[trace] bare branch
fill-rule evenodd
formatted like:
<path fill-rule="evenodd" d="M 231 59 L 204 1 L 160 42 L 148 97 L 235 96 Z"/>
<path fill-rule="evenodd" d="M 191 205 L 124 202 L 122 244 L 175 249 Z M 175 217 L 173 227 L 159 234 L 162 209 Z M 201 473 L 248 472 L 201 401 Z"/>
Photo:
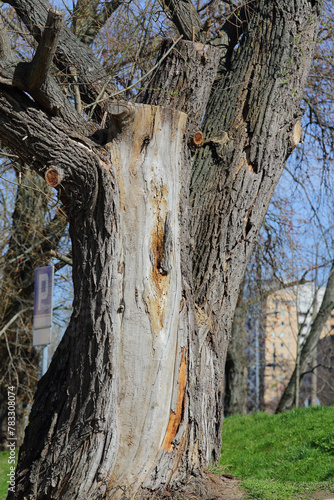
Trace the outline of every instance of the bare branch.
<path fill-rule="evenodd" d="M 19 316 L 30 309 L 31 308 L 25 308 L 16 313 L 6 324 L 1 330 L 0 333 L 0 339 L 4 333 L 5 335 L 6 330 L 14 323 Z"/>
<path fill-rule="evenodd" d="M 86 108 L 93 106 L 93 110 L 94 109 L 96 105 L 100 103 L 110 99 L 110 97 L 114 97 L 119 95 L 135 87 L 142 81 L 147 78 L 150 74 L 158 68 L 162 62 L 169 54 L 177 44 L 182 38 L 182 34 L 173 44 L 168 50 L 158 61 L 149 71 L 135 82 L 126 88 L 112 94 L 111 96 L 103 98 L 100 98 L 100 94 L 97 99 L 93 104 L 89 105 L 86 106 Z M 101 91 L 101 97 L 103 94 L 105 89 L 103 88 Z M 109 84 L 107 80 L 106 85 Z"/>
<path fill-rule="evenodd" d="M 124 0 L 111 0 L 113 1 L 106 2 L 102 11 L 94 16 L 94 17 L 90 22 L 83 36 L 79 37 L 82 42 L 87 45 L 92 44 L 98 33 L 104 25 L 110 16 L 116 11 L 118 7 L 124 3 Z"/>
<path fill-rule="evenodd" d="M 0 19 L 0 61 L 2 61 L 10 58 L 11 52 L 10 44 L 6 30 L 4 27 L 2 19 Z"/>
<path fill-rule="evenodd" d="M 64 74 L 69 74 L 69 67 L 76 67 L 78 77 L 80 84 L 79 88 L 82 100 L 86 103 L 93 103 L 103 88 L 106 95 L 110 94 L 116 90 L 103 67 L 93 54 L 68 28 L 64 27 L 62 31 L 56 51 L 54 61 L 56 65 Z M 49 8 L 49 4 L 47 0 L 9 0 L 9 4 L 15 9 L 18 15 L 34 38 L 39 42 L 41 38 L 42 30 L 46 23 L 47 12 Z M 104 111 L 102 106 L 98 106 L 95 110 L 95 114 L 99 117 L 103 116 Z"/>
<path fill-rule="evenodd" d="M 174 23 L 180 34 L 186 40 L 198 41 L 204 43 L 206 42 L 206 36 L 203 31 L 202 23 L 199 15 L 191 0 L 159 0 L 166 13 L 173 23 Z"/>
<path fill-rule="evenodd" d="M 69 257 L 64 255 L 59 252 L 54 250 L 50 250 L 50 255 L 57 258 L 62 261 L 66 264 L 70 265 L 71 266 L 73 265 L 73 261 L 72 258 Z"/>
<path fill-rule="evenodd" d="M 5 41 L 7 37 L 6 31 L 0 18 L 0 28 L 2 23 L 0 43 L 0 53 L 2 47 L 2 57 L 0 57 L 0 83 L 27 91 L 42 108 L 53 116 L 60 116 L 68 126 L 82 133 L 87 133 L 87 124 L 79 114 L 78 114 L 56 83 L 54 79 L 47 74 L 51 64 L 57 45 L 62 28 L 63 18 L 63 14 L 53 9 L 50 9 L 47 24 L 33 60 L 30 62 L 21 62 L 13 53 L 10 49 L 9 41 Z"/>
<path fill-rule="evenodd" d="M 42 35 L 41 39 L 34 57 L 29 65 L 30 69 L 27 79 L 27 84 L 28 90 L 36 89 L 41 86 L 44 82 L 53 60 L 63 25 L 64 18 L 64 14 L 60 11 L 54 9 L 50 9 L 48 15 L 45 28 Z"/>

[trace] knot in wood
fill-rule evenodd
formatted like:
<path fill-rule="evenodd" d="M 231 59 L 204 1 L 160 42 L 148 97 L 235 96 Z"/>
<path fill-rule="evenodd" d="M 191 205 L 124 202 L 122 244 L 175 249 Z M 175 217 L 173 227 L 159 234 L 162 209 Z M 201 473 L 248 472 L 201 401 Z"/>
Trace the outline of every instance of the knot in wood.
<path fill-rule="evenodd" d="M 198 147 L 202 145 L 203 143 L 204 137 L 202 131 L 198 130 L 194 132 L 190 139 L 190 145 L 194 147 Z"/>
<path fill-rule="evenodd" d="M 60 184 L 63 177 L 62 172 L 58 169 L 55 167 L 51 167 L 46 171 L 45 176 L 46 181 L 51 187 L 55 187 Z"/>

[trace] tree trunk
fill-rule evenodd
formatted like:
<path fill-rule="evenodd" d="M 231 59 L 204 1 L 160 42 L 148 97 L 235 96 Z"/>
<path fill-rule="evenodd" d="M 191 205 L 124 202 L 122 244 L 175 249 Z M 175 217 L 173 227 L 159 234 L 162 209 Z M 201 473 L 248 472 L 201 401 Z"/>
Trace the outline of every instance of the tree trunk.
<path fill-rule="evenodd" d="M 0 292 L 0 331 L 3 332 L 0 337 L 0 357 L 2 361 L 0 369 L 0 379 L 7 382 L 1 386 L 0 399 L 1 404 L 0 417 L 0 448 L 5 448 L 7 441 L 7 430 L 8 424 L 6 403 L 8 396 L 7 385 L 15 386 L 17 391 L 16 396 L 16 415 L 17 441 L 20 446 L 23 440 L 25 412 L 28 403 L 32 401 L 37 386 L 38 374 L 39 355 L 35 347 L 31 343 L 34 283 L 33 272 L 35 267 L 39 267 L 48 263 L 50 259 L 49 249 L 56 247 L 64 231 L 65 225 L 65 218 L 59 213 L 49 222 L 45 224 L 45 217 L 48 210 L 47 201 L 46 184 L 37 174 L 26 167 L 15 165 L 15 172 L 18 180 L 23 177 L 18 184 L 7 252 L 1 259 L 2 267 L 1 271 L 2 285 Z M 31 186 L 41 191 L 38 196 L 31 196 Z"/>
<path fill-rule="evenodd" d="M 229 343 L 225 368 L 225 391 L 224 402 L 225 416 L 230 416 L 236 414 L 247 414 L 247 384 L 248 372 L 246 352 L 246 306 L 243 294 L 243 285 L 240 290 L 234 317 L 231 333 L 231 339 Z"/>
<path fill-rule="evenodd" d="M 296 403 L 296 394 L 299 389 L 300 382 L 304 375 L 310 371 L 309 367 L 309 363 L 312 362 L 314 355 L 317 351 L 317 347 L 321 333 L 334 307 L 334 264 L 333 262 L 330 272 L 326 287 L 325 293 L 319 310 L 311 326 L 311 329 L 309 333 L 301 347 L 298 355 L 299 359 L 289 381 L 289 382 L 283 393 L 275 413 L 291 410 Z"/>
<path fill-rule="evenodd" d="M 309 1 L 252 2 L 249 20 L 238 48 L 220 49 L 184 42 L 165 58 L 165 69 L 172 60 L 168 90 L 151 82 L 145 98 L 146 104 L 108 103 L 109 135 L 108 147 L 98 147 L 93 141 L 69 128 L 59 116 L 46 115 L 27 95 L 1 85 L 0 104 L 0 131 L 7 145 L 32 165 L 56 189 L 67 208 L 73 249 L 74 302 L 72 319 L 47 372 L 39 384 L 19 460 L 16 490 L 7 497 L 18 499 L 128 499 L 136 496 L 165 496 L 166 490 L 187 496 L 189 479 L 195 478 L 198 498 L 217 498 L 205 488 L 201 471 L 219 458 L 221 442 L 223 378 L 227 347 L 238 293 L 246 265 L 274 189 L 292 147 L 293 127 L 300 116 L 299 108 L 311 60 L 317 29 L 318 5 Z M 202 124 L 204 139 L 191 133 Z M 221 57 L 217 78 L 214 84 L 218 61 L 217 52 Z M 157 82 L 165 74 L 162 68 L 156 76 Z M 281 78 L 284 72 L 288 73 L 286 84 Z"/>

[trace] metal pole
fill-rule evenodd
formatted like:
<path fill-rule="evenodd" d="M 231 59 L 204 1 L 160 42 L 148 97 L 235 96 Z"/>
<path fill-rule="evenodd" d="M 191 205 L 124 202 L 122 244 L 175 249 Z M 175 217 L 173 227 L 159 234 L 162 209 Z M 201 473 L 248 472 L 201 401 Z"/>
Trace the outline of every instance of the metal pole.
<path fill-rule="evenodd" d="M 42 367 L 42 376 L 45 375 L 46 371 L 47 371 L 48 353 L 48 345 L 44 345 L 46 346 L 43 346 L 43 350 Z"/>
<path fill-rule="evenodd" d="M 256 343 L 255 350 L 256 360 L 255 364 L 256 372 L 256 411 L 259 411 L 260 407 L 260 363 L 259 342 L 259 322 L 257 319 L 255 322 L 255 332 L 256 336 L 255 339 Z"/>

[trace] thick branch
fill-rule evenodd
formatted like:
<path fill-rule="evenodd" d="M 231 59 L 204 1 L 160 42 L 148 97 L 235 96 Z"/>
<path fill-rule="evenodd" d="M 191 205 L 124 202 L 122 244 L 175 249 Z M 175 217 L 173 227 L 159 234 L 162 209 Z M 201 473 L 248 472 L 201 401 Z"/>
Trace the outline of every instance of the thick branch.
<path fill-rule="evenodd" d="M 180 110 L 188 114 L 187 131 L 193 135 L 198 130 L 207 104 L 211 88 L 217 73 L 218 66 L 222 53 L 220 49 L 199 43 L 194 43 L 182 40 L 177 47 L 173 49 L 166 60 L 164 66 L 159 68 L 154 74 L 152 79 L 148 84 L 145 93 L 138 98 L 143 102 L 155 105 L 172 107 Z M 158 58 L 161 60 L 170 49 L 172 44 L 172 40 L 166 39 L 163 43 Z"/>
<path fill-rule="evenodd" d="M 93 207 L 95 200 L 97 186 L 96 181 L 96 169 L 99 152 L 90 140 L 65 127 L 63 122 L 42 112 L 28 96 L 17 90 L 4 87 L 0 89 L 0 131 L 3 143 L 19 156 L 26 164 L 31 164 L 35 171 L 43 177 L 48 170 L 53 167 L 62 172 L 62 182 L 58 189 L 59 194 L 67 205 L 67 214 L 88 209 Z"/>
<path fill-rule="evenodd" d="M 240 7 L 235 8 L 227 18 L 224 23 L 221 27 L 219 33 L 219 37 L 211 41 L 210 43 L 217 46 L 222 46 L 228 48 L 230 52 L 236 44 L 241 35 L 244 31 L 254 11 L 254 8 L 258 0 L 246 0 L 244 4 Z"/>
<path fill-rule="evenodd" d="M 42 38 L 32 62 L 28 63 L 20 61 L 10 49 L 9 40 L 8 42 L 6 30 L 0 22 L 1 29 L 0 48 L 0 83 L 10 86 L 16 87 L 30 94 L 39 105 L 46 111 L 52 115 L 61 117 L 64 121 L 66 125 L 81 133 L 85 133 L 89 132 L 90 128 L 87 123 L 76 111 L 58 86 L 53 78 L 47 75 L 60 34 L 63 18 L 62 14 L 51 9 L 48 16 L 47 27 L 44 31 Z"/>
<path fill-rule="evenodd" d="M 80 93 L 83 99 L 87 103 L 93 103 L 104 88 L 105 96 L 115 91 L 115 88 L 105 70 L 93 54 L 66 26 L 62 31 L 56 52 L 56 56 L 54 60 L 55 64 L 64 74 L 68 74 L 70 79 L 72 74 L 71 68 L 76 67 L 79 83 Z M 9 0 L 9 4 L 15 9 L 18 15 L 34 38 L 39 42 L 41 38 L 42 31 L 42 27 L 46 25 L 46 19 L 50 4 L 45 0 Z M 103 104 L 96 107 L 96 113 L 101 117 L 101 109 Z"/>
<path fill-rule="evenodd" d="M 167 12 L 170 18 L 177 28 L 179 32 L 184 38 L 186 40 L 198 41 L 204 43 L 206 42 L 206 34 L 204 33 L 200 17 L 195 8 L 191 0 L 161 0 L 160 2 L 162 6 Z"/>
<path fill-rule="evenodd" d="M 88 19 L 88 24 L 83 35 L 78 38 L 86 45 L 91 45 L 99 32 L 111 15 L 116 11 L 118 7 L 124 3 L 124 0 L 113 0 L 105 3 L 101 12 L 100 13 L 96 13 L 92 19 Z"/>
<path fill-rule="evenodd" d="M 29 66 L 30 69 L 27 76 L 27 89 L 30 90 L 40 87 L 45 80 L 53 60 L 63 25 L 64 15 L 61 11 L 50 9 L 48 15 L 45 28 L 36 52 Z"/>

